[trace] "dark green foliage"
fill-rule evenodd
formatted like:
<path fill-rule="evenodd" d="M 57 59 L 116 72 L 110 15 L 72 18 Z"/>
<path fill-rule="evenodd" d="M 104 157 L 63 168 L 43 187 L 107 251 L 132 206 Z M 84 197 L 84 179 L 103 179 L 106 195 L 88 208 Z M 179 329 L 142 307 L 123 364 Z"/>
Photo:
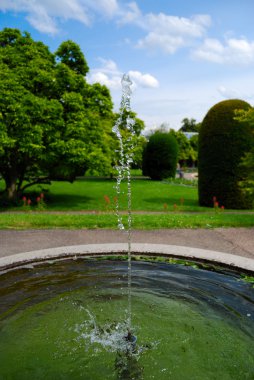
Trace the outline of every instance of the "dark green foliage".
<path fill-rule="evenodd" d="M 77 44 L 70 40 L 63 42 L 59 47 L 56 52 L 56 58 L 66 65 L 67 66 L 72 70 L 79 74 L 81 74 L 85 76 L 88 72 L 89 68 L 82 52 L 80 48 Z"/>
<path fill-rule="evenodd" d="M 5 190 L 0 196 L 14 202 L 21 196 L 25 189 L 35 183 L 47 183 L 53 179 L 64 179 L 72 181 L 79 175 L 84 175 L 87 169 L 95 173 L 110 174 L 112 169 L 115 142 L 112 136 L 113 106 L 109 91 L 106 87 L 99 84 L 91 85 L 87 83 L 84 76 L 88 71 L 87 63 L 78 45 L 71 41 L 62 42 L 55 55 L 50 52 L 47 46 L 40 42 L 34 41 L 28 33 L 22 33 L 18 30 L 7 28 L 0 32 L 0 175 L 5 181 Z"/>
<path fill-rule="evenodd" d="M 246 154 L 243 158 L 241 164 L 241 166 L 245 171 L 248 175 L 240 182 L 240 186 L 245 194 L 251 199 L 254 208 L 254 141 L 253 143 L 250 150 L 250 151 L 246 153 Z M 247 122 L 251 127 L 252 129 L 253 141 L 254 139 L 254 108 L 250 108 L 249 110 L 245 111 L 239 111 L 237 115 L 237 118 L 241 121 Z"/>
<path fill-rule="evenodd" d="M 251 203 L 247 196 L 245 196 L 239 184 L 247 174 L 241 166 L 241 159 L 250 148 L 253 142 L 250 125 L 247 123 L 236 120 L 236 110 L 246 110 L 250 108 L 249 104 L 241 100 L 234 99 L 220 102 L 211 108 L 205 117 L 200 128 L 199 139 L 199 156 L 198 160 L 199 170 L 199 202 L 201 206 L 213 206 L 213 200 L 215 196 L 220 206 L 230 209 L 242 209 L 251 208 Z"/>
<path fill-rule="evenodd" d="M 175 177 L 176 172 L 176 168 L 178 156 L 178 145 L 176 140 L 174 136 L 168 133 L 156 132 L 150 138 L 148 143 L 144 150 L 143 155 L 143 163 L 142 167 L 144 175 L 150 176 L 154 180 L 159 180 L 171 177 Z"/>
<path fill-rule="evenodd" d="M 199 132 L 200 124 L 201 123 L 197 123 L 195 119 L 191 118 L 192 119 L 184 118 L 182 121 L 182 125 L 179 131 L 184 132 Z"/>

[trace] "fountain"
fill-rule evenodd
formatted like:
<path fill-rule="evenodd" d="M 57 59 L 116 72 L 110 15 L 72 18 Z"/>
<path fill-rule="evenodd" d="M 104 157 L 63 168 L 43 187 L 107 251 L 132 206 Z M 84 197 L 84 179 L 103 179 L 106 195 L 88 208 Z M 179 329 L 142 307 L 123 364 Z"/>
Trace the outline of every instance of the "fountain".
<path fill-rule="evenodd" d="M 133 161 L 133 154 L 132 137 L 134 133 L 133 126 L 135 122 L 129 115 L 131 110 L 130 104 L 131 88 L 132 83 L 128 75 L 124 74 L 121 82 L 122 84 L 122 97 L 120 109 L 120 115 L 113 128 L 113 130 L 119 142 L 119 164 L 116 168 L 118 172 L 116 190 L 116 213 L 118 221 L 118 228 L 123 231 L 125 228 L 122 218 L 119 212 L 119 200 L 121 193 L 121 183 L 125 178 L 127 181 L 128 216 L 128 225 L 127 229 L 128 237 L 128 331 L 127 336 L 132 340 L 131 327 L 131 257 L 131 233 L 132 225 L 131 202 L 131 165 Z M 121 132 L 121 124 L 124 124 L 131 135 L 124 142 Z M 126 122 L 124 123 L 124 112 L 127 114 Z"/>
<path fill-rule="evenodd" d="M 105 254 L 100 257 L 73 256 L 69 258 L 52 260 L 47 257 L 46 261 L 27 263 L 1 274 L 0 321 L 0 378 L 18 380 L 33 378 L 42 379 L 163 379 L 253 379 L 254 371 L 254 299 L 253 284 L 244 281 L 238 272 L 224 268 L 196 268 L 198 263 L 186 266 L 177 261 L 170 263 L 171 258 L 164 258 L 165 262 L 149 256 L 145 261 L 143 257 L 132 261 L 132 336 L 137 336 L 137 343 L 129 337 L 124 341 L 128 327 L 127 319 L 128 307 L 127 260 L 119 260 L 119 257 Z"/>
<path fill-rule="evenodd" d="M 121 180 L 128 179 L 128 207 L 127 244 L 62 247 L 20 254 L 0 259 L 1 280 L 0 305 L 0 379 L 20 380 L 33 378 L 42 379 L 116 379 L 121 380 L 176 379 L 254 379 L 254 299 L 253 284 L 244 279 L 254 272 L 253 260 L 247 259 L 243 262 L 236 256 L 210 251 L 169 246 L 131 244 L 131 188 L 130 183 L 131 141 L 127 141 L 127 147 L 123 145 L 120 127 L 124 110 L 130 110 L 130 79 L 125 75 L 122 82 L 123 94 L 119 119 L 114 127 L 119 143 L 119 162 L 116 189 L 118 202 L 121 194 Z M 117 202 L 116 211 L 119 228 L 126 229 L 121 218 Z M 127 126 L 132 133 L 133 120 L 127 118 Z"/>

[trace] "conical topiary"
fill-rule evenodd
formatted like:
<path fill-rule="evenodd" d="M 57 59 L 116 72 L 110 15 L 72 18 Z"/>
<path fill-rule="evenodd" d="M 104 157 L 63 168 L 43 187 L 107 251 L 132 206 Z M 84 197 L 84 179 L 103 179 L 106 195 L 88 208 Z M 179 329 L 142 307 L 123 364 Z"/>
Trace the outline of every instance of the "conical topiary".
<path fill-rule="evenodd" d="M 198 156 L 199 178 L 199 202 L 201 206 L 206 206 L 210 207 L 214 205 L 214 201 L 218 202 L 220 206 L 230 209 L 242 209 L 251 208 L 251 202 L 240 188 L 239 183 L 246 175 L 240 165 L 241 160 L 244 155 L 250 148 L 253 142 L 252 139 L 251 127 L 246 123 L 241 122 L 236 119 L 236 110 L 245 110 L 251 107 L 246 101 L 235 99 L 220 102 L 215 105 L 209 110 L 202 123 L 199 134 L 199 151 Z"/>

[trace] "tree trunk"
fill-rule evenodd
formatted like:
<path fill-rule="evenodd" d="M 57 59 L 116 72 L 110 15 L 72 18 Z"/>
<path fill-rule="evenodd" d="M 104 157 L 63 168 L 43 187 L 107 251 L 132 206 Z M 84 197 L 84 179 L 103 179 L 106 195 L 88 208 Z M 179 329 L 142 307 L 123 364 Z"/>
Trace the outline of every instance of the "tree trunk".
<path fill-rule="evenodd" d="M 12 202 L 16 201 L 18 196 L 17 187 L 17 181 L 18 177 L 16 172 L 15 170 L 11 170 L 4 178 L 6 187 L 5 188 L 5 192 L 8 200 Z"/>
<path fill-rule="evenodd" d="M 17 198 L 16 181 L 12 181 L 14 182 L 10 183 L 8 187 L 6 187 L 7 196 L 8 200 L 13 201 L 15 201 Z"/>

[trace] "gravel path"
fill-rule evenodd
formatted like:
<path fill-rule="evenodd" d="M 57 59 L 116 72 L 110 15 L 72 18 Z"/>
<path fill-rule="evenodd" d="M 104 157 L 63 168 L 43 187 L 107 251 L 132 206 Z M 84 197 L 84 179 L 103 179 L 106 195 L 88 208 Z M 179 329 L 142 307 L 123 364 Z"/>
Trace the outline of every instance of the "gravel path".
<path fill-rule="evenodd" d="M 173 229 L 151 230 L 134 230 L 132 233 L 132 241 L 136 243 L 166 244 L 206 249 L 238 255 L 254 259 L 254 227 L 250 228 L 228 228 L 206 229 Z M 115 230 L 64 230 L 57 229 L 53 230 L 23 230 L 19 231 L 13 230 L 0 230 L 0 257 L 6 256 L 19 253 L 48 248 L 86 244 L 121 243 L 127 242 L 127 236 L 126 232 Z"/>

